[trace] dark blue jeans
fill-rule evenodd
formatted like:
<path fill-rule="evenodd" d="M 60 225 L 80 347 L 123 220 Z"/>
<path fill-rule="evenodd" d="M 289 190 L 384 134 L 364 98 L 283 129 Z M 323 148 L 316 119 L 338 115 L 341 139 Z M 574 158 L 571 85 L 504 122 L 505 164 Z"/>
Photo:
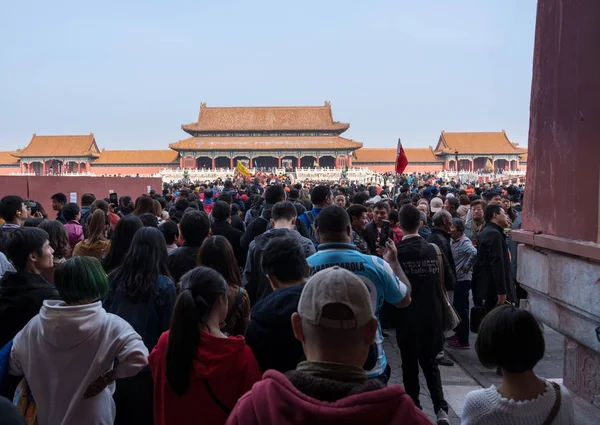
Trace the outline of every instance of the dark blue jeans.
<path fill-rule="evenodd" d="M 462 321 L 455 329 L 459 344 L 465 344 L 469 343 L 469 292 L 471 288 L 471 281 L 465 280 L 461 281 L 457 281 L 454 291 L 454 300 L 453 305 Z"/>

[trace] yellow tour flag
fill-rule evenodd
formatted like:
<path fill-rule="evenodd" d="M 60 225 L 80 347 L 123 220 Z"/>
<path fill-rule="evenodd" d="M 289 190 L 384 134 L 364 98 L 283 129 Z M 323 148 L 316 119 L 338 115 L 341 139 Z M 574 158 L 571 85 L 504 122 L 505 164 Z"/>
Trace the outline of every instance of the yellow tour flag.
<path fill-rule="evenodd" d="M 247 177 L 251 176 L 251 174 L 249 170 L 245 167 L 243 163 L 238 160 L 237 163 L 237 171 L 241 174 Z"/>

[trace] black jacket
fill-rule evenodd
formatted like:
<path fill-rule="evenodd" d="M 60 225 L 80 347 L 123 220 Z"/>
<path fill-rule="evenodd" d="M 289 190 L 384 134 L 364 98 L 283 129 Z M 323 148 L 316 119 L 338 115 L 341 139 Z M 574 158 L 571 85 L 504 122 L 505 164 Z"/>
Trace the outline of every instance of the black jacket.
<path fill-rule="evenodd" d="M 397 244 L 399 262 L 412 286 L 411 303 L 408 307 L 400 309 L 393 309 L 393 322 L 396 328 L 399 347 L 408 347 L 412 350 L 416 349 L 427 355 L 434 355 L 442 350 L 444 340 L 442 306 L 440 284 L 440 270 L 436 251 L 434 247 L 420 236 L 404 239 Z M 444 265 L 446 270 L 450 267 L 444 257 Z"/>
<path fill-rule="evenodd" d="M 232 246 L 236 259 L 238 266 L 239 267 L 243 268 L 245 264 L 246 258 L 246 251 L 242 249 L 241 244 L 241 238 L 243 234 L 240 230 L 236 229 L 230 224 L 226 221 L 220 220 L 215 220 L 211 227 L 213 235 L 219 235 L 225 237 L 229 241 Z"/>
<path fill-rule="evenodd" d="M 257 237 L 250 246 L 243 275 L 243 285 L 247 292 L 252 306 L 259 301 L 272 292 L 271 286 L 262 269 L 262 253 L 272 239 L 281 237 L 286 238 L 295 238 L 300 244 L 304 252 L 306 258 L 316 252 L 314 245 L 310 239 L 303 237 L 296 231 L 288 229 L 282 229 L 274 228 Z"/>
<path fill-rule="evenodd" d="M 244 234 L 241 239 L 241 246 L 246 251 L 248 250 L 251 242 L 258 236 L 270 229 L 270 224 L 271 212 L 273 205 L 271 204 L 265 204 L 259 216 L 253 219 L 248 225 Z M 296 229 L 303 237 L 308 237 L 308 231 L 305 224 L 300 220 L 296 220 Z"/>
<path fill-rule="evenodd" d="M 473 277 L 472 282 L 473 296 L 483 299 L 490 303 L 495 303 L 498 295 L 506 295 L 508 300 L 512 302 L 517 302 L 515 290 L 511 277 L 511 267 L 508 247 L 505 235 L 501 227 L 493 223 L 488 223 L 478 236 L 477 245 L 477 257 L 476 262 L 473 268 Z"/>
<path fill-rule="evenodd" d="M 374 222 L 368 223 L 365 228 L 361 235 L 366 242 L 369 247 L 371 255 L 377 255 L 377 243 L 379 239 L 379 232 Z"/>
<path fill-rule="evenodd" d="M 445 278 L 445 285 L 448 290 L 453 290 L 456 283 L 456 269 L 451 248 L 451 239 L 449 234 L 435 227 L 431 229 L 431 234 L 427 237 L 426 241 L 437 245 L 449 263 L 449 268 L 446 269 Z"/>
<path fill-rule="evenodd" d="M 169 272 L 173 278 L 175 283 L 179 282 L 179 281 L 184 274 L 196 267 L 198 254 L 200 247 L 184 245 L 170 252 L 168 259 L 168 266 Z"/>
<path fill-rule="evenodd" d="M 240 230 L 242 233 L 245 232 L 246 228 L 242 218 L 237 214 L 233 214 L 230 216 L 231 220 L 231 226 L 236 229 Z"/>
<path fill-rule="evenodd" d="M 40 275 L 27 272 L 7 272 L 0 283 L 0 347 L 4 347 L 5 344 L 15 337 L 18 332 L 36 315 L 38 314 L 44 300 L 60 298 L 58 293 L 52 284 L 48 282 Z"/>
<path fill-rule="evenodd" d="M 294 336 L 291 323 L 291 315 L 296 312 L 301 293 L 305 285 L 301 284 L 292 287 L 280 289 L 269 294 L 251 309 L 251 318 L 245 334 L 246 343 L 252 350 L 262 370 L 273 369 L 283 373 L 290 370 L 294 370 L 299 362 L 305 360 L 302 344 Z"/>

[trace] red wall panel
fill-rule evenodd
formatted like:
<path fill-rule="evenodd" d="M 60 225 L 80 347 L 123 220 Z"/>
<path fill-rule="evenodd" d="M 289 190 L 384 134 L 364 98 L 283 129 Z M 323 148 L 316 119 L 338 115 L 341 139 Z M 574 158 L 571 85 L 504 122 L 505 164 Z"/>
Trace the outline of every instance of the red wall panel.
<path fill-rule="evenodd" d="M 147 192 L 147 186 L 158 192 L 162 192 L 162 179 L 158 178 L 108 177 L 54 176 L 0 176 L 0 197 L 11 194 L 29 198 L 41 203 L 51 218 L 55 217 L 52 211 L 50 198 L 54 193 L 61 192 L 69 198 L 72 192 L 77 193 L 77 203 L 80 204 L 81 194 L 88 192 L 95 194 L 97 198 L 108 197 L 110 189 L 114 191 L 120 196 L 130 195 L 133 199 Z"/>

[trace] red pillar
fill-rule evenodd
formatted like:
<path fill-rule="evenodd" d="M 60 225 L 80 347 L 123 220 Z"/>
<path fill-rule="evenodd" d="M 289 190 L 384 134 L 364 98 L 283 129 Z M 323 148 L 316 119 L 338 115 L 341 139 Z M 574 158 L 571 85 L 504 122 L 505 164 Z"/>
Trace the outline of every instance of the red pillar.
<path fill-rule="evenodd" d="M 336 170 L 337 168 L 341 168 L 339 166 L 339 158 L 337 157 L 335 157 L 335 166 Z"/>
<path fill-rule="evenodd" d="M 90 163 L 91 162 L 87 161 L 85 163 L 85 171 L 89 173 L 90 171 Z"/>
<path fill-rule="evenodd" d="M 214 170 L 216 168 L 215 165 L 215 159 L 213 156 L 212 161 L 212 169 Z"/>
<path fill-rule="evenodd" d="M 253 165 L 253 159 L 251 155 L 249 158 L 249 168 L 254 168 Z"/>
<path fill-rule="evenodd" d="M 348 156 L 347 159 L 348 162 L 347 163 L 348 168 L 352 168 L 352 156 Z"/>
<path fill-rule="evenodd" d="M 320 165 L 320 157 L 318 156 L 316 156 L 316 162 L 319 167 Z"/>
<path fill-rule="evenodd" d="M 282 158 L 280 157 L 278 157 L 278 168 L 281 168 L 282 166 Z"/>
<path fill-rule="evenodd" d="M 232 157 L 230 157 L 230 168 L 233 169 L 234 167 L 234 158 Z"/>
<path fill-rule="evenodd" d="M 301 157 L 298 157 L 297 160 L 297 167 L 299 168 L 301 165 Z"/>
<path fill-rule="evenodd" d="M 77 164 L 77 172 L 80 173 L 81 173 L 81 164 L 79 161 Z"/>
<path fill-rule="evenodd" d="M 179 159 L 179 163 L 180 169 L 184 169 L 185 168 L 185 164 L 184 157 L 181 156 Z"/>

